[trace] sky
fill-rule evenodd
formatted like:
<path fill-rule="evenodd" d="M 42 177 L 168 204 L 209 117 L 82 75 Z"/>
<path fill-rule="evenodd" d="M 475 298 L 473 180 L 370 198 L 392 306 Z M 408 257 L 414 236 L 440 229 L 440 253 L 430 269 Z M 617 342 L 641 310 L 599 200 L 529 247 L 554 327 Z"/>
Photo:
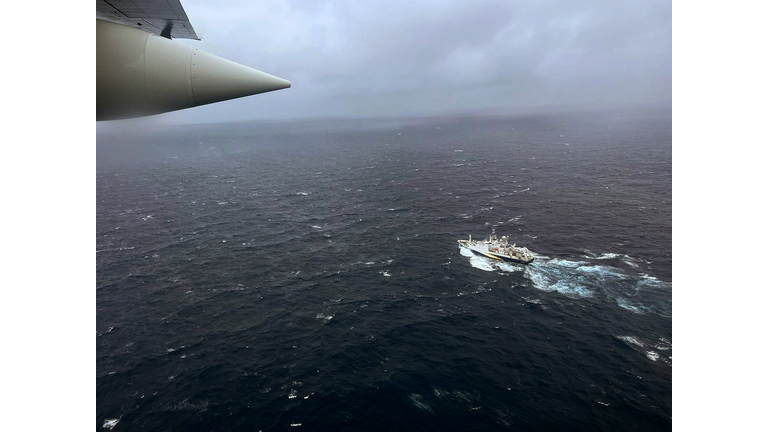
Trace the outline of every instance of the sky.
<path fill-rule="evenodd" d="M 367 116 L 395 115 L 408 109 L 423 116 L 471 107 L 458 102 L 476 99 L 475 106 L 534 109 L 542 104 L 609 105 L 599 100 L 624 97 L 627 104 L 671 99 L 671 0 L 549 1 L 483 3 L 479 0 L 451 8 L 446 0 L 429 5 L 365 1 L 365 7 L 351 3 L 297 3 L 259 1 L 253 7 L 235 2 L 181 0 L 202 41 L 178 41 L 291 80 L 292 89 L 146 118 L 142 122 L 187 122 L 296 118 L 327 115 L 356 116 L 356 107 L 365 105 Z M 675 383 L 673 427 L 682 430 L 752 430 L 764 423 L 761 390 L 768 386 L 761 329 L 765 328 L 766 293 L 755 270 L 765 267 L 762 246 L 768 242 L 764 211 L 765 159 L 765 102 L 768 97 L 768 65 L 765 56 L 765 4 L 737 0 L 729 2 L 674 1 L 674 126 L 673 130 Z M 18 60 L 7 70 L 4 104 L 9 114 L 3 127 L 4 151 L 0 173 L 6 206 L 4 239 L 14 253 L 6 254 L 2 322 L 4 343 L 15 355 L 6 356 L 6 369 L 14 371 L 4 382 L 5 393 L 14 396 L 0 423 L 8 430 L 23 429 L 40 416 L 40 394 L 58 403 L 45 406 L 45 415 L 59 424 L 93 426 L 95 394 L 84 382 L 93 382 L 95 295 L 94 287 L 95 165 L 99 124 L 121 122 L 95 122 L 95 28 L 92 3 L 50 2 L 42 14 L 37 2 L 8 2 L 7 17 L 34 17 L 36 31 L 30 31 L 30 19 L 9 19 L 4 28 L 14 42 L 5 44 L 5 58 Z M 724 240 L 737 259 L 725 265 L 702 261 L 700 251 L 711 249 L 713 238 Z M 504 93 L 485 88 L 495 98 L 486 105 L 481 92 L 459 82 L 474 70 L 476 82 L 490 83 L 501 75 Z M 559 91 L 590 93 L 579 81 L 601 89 L 588 97 L 560 97 Z M 388 111 L 399 94 L 421 103 Z M 456 50 L 455 56 L 478 56 L 460 67 L 446 60 Z M 416 82 L 422 86 L 411 95 L 404 85 Z M 52 363 L 50 353 L 66 353 Z M 507 63 L 507 70 L 490 67 Z"/>
<path fill-rule="evenodd" d="M 157 116 L 160 123 L 192 123 L 249 120 L 283 120 L 326 117 L 403 117 L 478 112 L 521 111 L 555 107 L 589 109 L 633 105 L 670 105 L 672 97 L 672 6 L 669 0 L 622 1 L 610 0 L 486 0 L 356 1 L 340 0 L 316 1 L 270 0 L 251 2 L 228 0 L 182 0 L 182 4 L 201 41 L 176 41 L 291 81 L 293 88 Z"/>

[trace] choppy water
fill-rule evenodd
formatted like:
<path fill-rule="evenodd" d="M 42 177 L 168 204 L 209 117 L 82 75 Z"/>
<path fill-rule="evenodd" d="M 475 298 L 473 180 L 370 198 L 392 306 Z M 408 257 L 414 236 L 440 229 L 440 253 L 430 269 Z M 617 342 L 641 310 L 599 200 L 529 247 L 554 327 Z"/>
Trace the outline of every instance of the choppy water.
<path fill-rule="evenodd" d="M 671 430 L 672 393 L 671 114 L 649 111 L 486 118 L 202 125 L 99 132 L 97 139 L 97 429 L 134 430 Z M 491 227 L 538 254 L 531 266 L 493 262 L 458 248 L 457 238 L 487 236 Z"/>

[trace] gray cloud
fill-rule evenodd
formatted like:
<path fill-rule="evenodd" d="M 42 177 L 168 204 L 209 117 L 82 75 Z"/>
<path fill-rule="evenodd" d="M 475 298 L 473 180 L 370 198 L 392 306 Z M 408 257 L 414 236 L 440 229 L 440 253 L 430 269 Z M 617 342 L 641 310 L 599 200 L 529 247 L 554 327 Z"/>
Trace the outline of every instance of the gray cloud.
<path fill-rule="evenodd" d="M 460 111 L 528 109 L 546 106 L 599 107 L 629 104 L 669 103 L 671 99 L 671 2 L 667 0 L 627 1 L 604 1 L 544 0 L 532 2 L 487 0 L 469 1 L 326 1 L 310 2 L 270 0 L 256 2 L 185 0 L 181 2 L 202 40 L 180 42 L 293 81 L 290 89 L 163 115 L 157 121 L 173 123 L 260 119 L 283 119 L 330 116 L 377 116 L 426 115 Z"/>

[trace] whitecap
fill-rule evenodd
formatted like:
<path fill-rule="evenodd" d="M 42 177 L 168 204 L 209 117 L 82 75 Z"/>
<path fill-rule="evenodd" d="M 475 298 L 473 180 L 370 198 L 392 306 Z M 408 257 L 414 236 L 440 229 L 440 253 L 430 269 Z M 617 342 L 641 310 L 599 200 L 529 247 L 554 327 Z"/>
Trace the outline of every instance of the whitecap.
<path fill-rule="evenodd" d="M 618 306 L 624 309 L 639 315 L 645 314 L 643 310 L 636 306 L 631 305 L 627 300 L 621 297 L 617 297 L 616 300 Z"/>
<path fill-rule="evenodd" d="M 638 337 L 621 335 L 619 336 L 615 336 L 616 338 L 625 342 L 625 343 L 635 345 L 642 348 L 646 345 L 637 338 Z"/>
<path fill-rule="evenodd" d="M 593 259 L 612 259 L 621 256 L 621 254 L 615 253 L 604 253 L 599 256 L 598 256 Z"/>
<path fill-rule="evenodd" d="M 635 336 L 614 336 L 618 339 L 624 342 L 629 346 L 641 352 L 650 360 L 656 362 L 660 360 L 665 363 L 671 365 L 671 356 L 667 357 L 654 350 L 654 348 L 660 350 L 671 350 L 671 342 L 664 338 L 659 338 L 659 344 L 655 345 Z"/>
<path fill-rule="evenodd" d="M 118 424 L 119 420 L 120 419 L 105 419 L 102 428 L 108 429 L 112 429 Z"/>
<path fill-rule="evenodd" d="M 414 405 L 418 408 L 424 411 L 432 412 L 432 408 L 423 401 L 423 396 L 419 394 L 413 393 L 409 395 L 409 398 Z"/>
<path fill-rule="evenodd" d="M 639 266 L 632 257 L 630 257 L 626 255 L 624 255 L 624 257 L 622 260 L 622 262 L 636 268 L 639 268 Z"/>
<path fill-rule="evenodd" d="M 437 388 L 433 388 L 433 394 L 438 397 L 444 397 L 450 395 L 450 392 L 441 390 L 442 389 Z"/>

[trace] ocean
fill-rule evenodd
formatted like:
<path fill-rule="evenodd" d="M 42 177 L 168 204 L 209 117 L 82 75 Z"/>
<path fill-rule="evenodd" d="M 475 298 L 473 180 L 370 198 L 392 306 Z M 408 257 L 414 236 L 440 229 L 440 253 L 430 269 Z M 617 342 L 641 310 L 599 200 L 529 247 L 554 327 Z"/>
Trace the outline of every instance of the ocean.
<path fill-rule="evenodd" d="M 97 133 L 96 326 L 96 430 L 268 431 L 625 430 L 670 430 L 672 426 L 672 125 L 670 110 L 611 111 L 524 115 L 215 124 L 102 129 Z M 488 237 L 492 229 L 536 253 L 530 266 L 495 262 L 459 248 L 457 239 Z"/>

